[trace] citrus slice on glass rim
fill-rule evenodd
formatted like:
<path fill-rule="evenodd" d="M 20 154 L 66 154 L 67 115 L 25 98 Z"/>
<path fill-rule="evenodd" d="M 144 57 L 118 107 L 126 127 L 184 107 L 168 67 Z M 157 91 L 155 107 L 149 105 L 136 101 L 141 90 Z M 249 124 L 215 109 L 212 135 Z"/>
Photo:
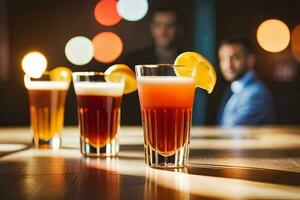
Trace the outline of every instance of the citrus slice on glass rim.
<path fill-rule="evenodd" d="M 53 81 L 66 81 L 71 82 L 72 76 L 72 72 L 69 68 L 60 66 L 61 67 L 57 67 L 50 71 L 50 79 Z"/>
<path fill-rule="evenodd" d="M 203 56 L 202 55 L 195 52 L 184 52 L 177 57 L 174 64 L 182 66 L 186 66 L 188 68 L 180 67 L 175 68 L 175 72 L 177 76 L 188 77 L 192 77 L 195 81 L 196 86 L 205 90 L 209 93 L 211 93 L 212 92 L 217 80 L 216 73 L 211 63 Z"/>
<path fill-rule="evenodd" d="M 109 82 L 120 82 L 121 79 L 125 84 L 124 90 L 124 94 L 127 94 L 132 92 L 136 90 L 137 88 L 137 84 L 136 77 L 133 71 L 127 65 L 123 64 L 116 64 L 111 66 L 104 72 L 105 76 L 105 80 Z"/>

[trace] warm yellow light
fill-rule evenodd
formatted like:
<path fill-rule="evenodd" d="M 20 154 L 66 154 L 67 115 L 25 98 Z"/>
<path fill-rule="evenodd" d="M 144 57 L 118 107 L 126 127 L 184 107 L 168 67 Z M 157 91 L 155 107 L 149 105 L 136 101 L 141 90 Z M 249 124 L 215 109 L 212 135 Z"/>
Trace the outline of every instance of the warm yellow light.
<path fill-rule="evenodd" d="M 26 75 L 33 78 L 40 78 L 46 69 L 47 65 L 47 60 L 45 56 L 39 52 L 31 52 L 27 54 L 26 54 L 23 59 L 22 62 L 22 68 Z"/>
<path fill-rule="evenodd" d="M 60 138 L 58 137 L 54 137 L 52 140 L 52 147 L 55 151 L 55 149 L 59 149 L 59 148 L 61 144 Z"/>
<path fill-rule="evenodd" d="M 265 50 L 271 52 L 279 52 L 285 50 L 289 44 L 290 40 L 290 34 L 289 29 L 286 24 L 279 20 L 275 19 L 270 19 L 265 21 L 258 27 L 257 34 L 257 40 L 260 46 Z"/>

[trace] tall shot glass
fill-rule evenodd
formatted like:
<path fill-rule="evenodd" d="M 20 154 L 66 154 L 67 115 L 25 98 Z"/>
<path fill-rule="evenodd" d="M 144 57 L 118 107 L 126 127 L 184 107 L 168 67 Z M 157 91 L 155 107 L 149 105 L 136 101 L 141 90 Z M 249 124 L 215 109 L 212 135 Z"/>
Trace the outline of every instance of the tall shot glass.
<path fill-rule="evenodd" d="M 60 147 L 61 145 L 62 130 L 64 121 L 64 117 L 65 101 L 70 82 L 67 80 L 52 80 L 49 72 L 45 72 L 40 78 L 32 78 L 26 75 L 24 77 L 24 82 L 28 92 L 30 107 L 30 116 L 31 128 L 34 135 L 33 139 L 34 147 L 37 148 L 56 149 Z"/>
<path fill-rule="evenodd" d="M 194 98 L 195 86 L 194 79 L 189 77 L 181 77 L 176 75 L 176 71 L 188 69 L 188 67 L 177 66 L 169 64 L 171 65 L 136 65 L 136 72 L 138 88 L 144 134 L 145 161 L 149 166 L 157 168 L 176 168 L 185 167 L 188 163 L 191 121 L 192 113 L 192 109 Z"/>
<path fill-rule="evenodd" d="M 116 156 L 119 150 L 119 144 L 118 137 L 120 126 L 121 102 L 124 90 L 124 83 L 120 78 L 119 82 L 107 82 L 103 72 L 73 72 L 73 80 L 77 101 L 80 132 L 80 144 L 81 152 L 84 156 L 91 157 Z"/>

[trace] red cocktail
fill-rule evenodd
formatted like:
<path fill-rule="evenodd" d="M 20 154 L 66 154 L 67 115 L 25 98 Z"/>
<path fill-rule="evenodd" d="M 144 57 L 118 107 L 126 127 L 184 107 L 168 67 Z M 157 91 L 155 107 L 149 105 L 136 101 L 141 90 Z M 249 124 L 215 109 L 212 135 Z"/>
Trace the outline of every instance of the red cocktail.
<path fill-rule="evenodd" d="M 112 156 L 116 155 L 119 149 L 118 138 L 118 134 L 120 126 L 121 102 L 124 89 L 124 83 L 111 83 L 103 81 L 83 81 L 77 80 L 83 73 L 73 73 L 74 81 L 74 86 L 77 98 L 79 124 L 81 135 L 80 139 L 81 141 L 81 152 L 87 156 L 99 156 L 103 155 L 108 156 Z M 102 75 L 93 75 L 96 76 L 100 76 L 100 80 Z M 93 76 L 91 73 L 89 76 Z"/>

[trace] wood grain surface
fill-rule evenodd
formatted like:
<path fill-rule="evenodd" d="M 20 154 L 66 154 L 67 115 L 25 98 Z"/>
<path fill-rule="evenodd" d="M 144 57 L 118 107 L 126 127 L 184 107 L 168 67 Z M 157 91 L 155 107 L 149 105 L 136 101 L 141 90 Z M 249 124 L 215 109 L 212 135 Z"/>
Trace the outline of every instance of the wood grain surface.
<path fill-rule="evenodd" d="M 189 167 L 178 170 L 162 170 L 149 168 L 144 164 L 143 137 L 142 127 L 122 127 L 120 134 L 120 152 L 118 157 L 112 158 L 91 159 L 82 157 L 79 150 L 79 130 L 75 127 L 66 127 L 63 133 L 63 147 L 58 150 L 40 150 L 31 148 L 32 134 L 29 128 L 0 128 L 0 199 L 157 199 L 161 200 L 168 199 L 181 199 L 185 200 L 198 199 L 300 199 L 300 127 L 267 127 L 255 128 L 243 127 L 231 129 L 222 129 L 210 127 L 204 128 L 192 128 Z"/>

